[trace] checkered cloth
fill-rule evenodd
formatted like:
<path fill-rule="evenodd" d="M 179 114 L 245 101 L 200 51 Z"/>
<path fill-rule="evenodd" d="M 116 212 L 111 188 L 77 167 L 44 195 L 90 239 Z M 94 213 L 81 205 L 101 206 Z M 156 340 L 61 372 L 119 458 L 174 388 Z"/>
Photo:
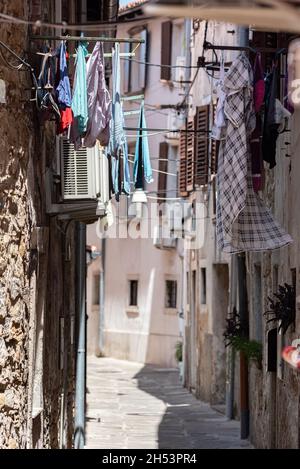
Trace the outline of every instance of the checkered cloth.
<path fill-rule="evenodd" d="M 244 251 L 255 251 L 275 249 L 290 243 L 292 239 L 275 221 L 270 211 L 253 189 L 251 163 L 251 157 L 249 144 L 250 136 L 255 128 L 255 117 L 252 92 L 253 75 L 251 66 L 246 55 L 242 53 L 233 63 L 226 75 L 224 81 L 224 89 L 226 96 L 224 105 L 227 127 L 226 139 L 221 142 L 219 153 L 218 174 L 217 228 L 217 239 L 220 247 L 224 252 L 234 253 Z"/>

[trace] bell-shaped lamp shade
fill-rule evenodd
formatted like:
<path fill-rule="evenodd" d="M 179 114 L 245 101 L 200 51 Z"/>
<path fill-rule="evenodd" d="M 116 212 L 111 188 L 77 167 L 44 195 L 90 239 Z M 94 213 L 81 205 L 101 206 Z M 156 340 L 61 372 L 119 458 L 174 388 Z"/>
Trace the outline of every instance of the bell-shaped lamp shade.
<path fill-rule="evenodd" d="M 138 188 L 134 190 L 132 197 L 132 203 L 147 203 L 147 197 L 143 189 L 142 188 Z"/>

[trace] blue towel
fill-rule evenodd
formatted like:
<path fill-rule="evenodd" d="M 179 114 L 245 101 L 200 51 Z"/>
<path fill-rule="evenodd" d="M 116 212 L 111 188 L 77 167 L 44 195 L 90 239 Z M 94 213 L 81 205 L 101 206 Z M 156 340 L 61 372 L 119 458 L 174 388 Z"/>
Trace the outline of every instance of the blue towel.
<path fill-rule="evenodd" d="M 86 57 L 88 53 L 85 43 L 80 42 L 79 46 L 77 50 L 76 65 L 75 80 L 73 96 L 72 101 L 72 109 L 74 117 L 77 121 L 78 126 L 78 130 L 80 135 L 84 134 L 87 128 L 88 114 L 87 86 L 86 73 Z"/>
<path fill-rule="evenodd" d="M 135 188 L 143 188 L 143 178 L 147 183 L 151 183 L 153 180 L 152 169 L 150 160 L 150 156 L 148 140 L 147 131 L 142 129 L 146 129 L 146 123 L 144 109 L 144 102 L 141 103 L 139 122 L 138 125 L 139 129 L 137 133 L 137 138 L 136 143 L 134 165 L 134 176 Z"/>

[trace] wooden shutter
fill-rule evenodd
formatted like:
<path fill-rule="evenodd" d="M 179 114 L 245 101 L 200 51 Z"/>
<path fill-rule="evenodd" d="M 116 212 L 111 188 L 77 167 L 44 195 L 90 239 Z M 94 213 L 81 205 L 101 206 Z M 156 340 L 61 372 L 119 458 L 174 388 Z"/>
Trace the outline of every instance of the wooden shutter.
<path fill-rule="evenodd" d="M 195 146 L 194 144 L 195 152 L 195 175 L 194 180 L 196 185 L 204 185 L 208 183 L 208 178 L 209 166 L 208 162 L 209 150 L 209 141 L 208 137 L 209 123 L 209 105 L 204 106 L 200 106 L 196 108 L 195 123 L 195 130 L 197 131 L 195 135 Z"/>
<path fill-rule="evenodd" d="M 171 65 L 171 56 L 172 34 L 172 21 L 162 22 L 161 29 L 161 65 Z M 160 78 L 163 80 L 171 80 L 171 68 L 161 66 L 161 73 Z"/>
<path fill-rule="evenodd" d="M 167 185 L 167 175 L 166 173 L 168 169 L 168 144 L 165 142 L 161 142 L 159 145 L 159 172 L 160 170 L 158 177 L 158 197 L 166 197 Z"/>
<path fill-rule="evenodd" d="M 148 56 L 147 50 L 148 48 L 148 33 L 147 29 L 143 29 L 139 35 L 145 42 L 140 44 L 140 46 L 138 50 L 139 52 L 139 58 L 140 62 L 144 62 L 139 64 L 139 89 L 144 90 L 146 86 L 147 78 L 147 66 L 146 64 Z"/>
<path fill-rule="evenodd" d="M 186 149 L 186 159 L 187 157 L 186 166 L 186 187 L 188 192 L 193 191 L 194 187 L 195 169 L 195 158 L 194 160 L 195 152 L 195 133 L 194 118 L 188 120 L 187 126 Z"/>
<path fill-rule="evenodd" d="M 179 196 L 182 197 L 186 197 L 188 194 L 187 190 L 186 165 L 187 160 L 186 155 L 186 151 L 187 147 L 186 145 L 187 133 L 182 130 L 180 131 L 179 148 L 180 163 L 179 172 L 178 182 L 179 190 Z"/>

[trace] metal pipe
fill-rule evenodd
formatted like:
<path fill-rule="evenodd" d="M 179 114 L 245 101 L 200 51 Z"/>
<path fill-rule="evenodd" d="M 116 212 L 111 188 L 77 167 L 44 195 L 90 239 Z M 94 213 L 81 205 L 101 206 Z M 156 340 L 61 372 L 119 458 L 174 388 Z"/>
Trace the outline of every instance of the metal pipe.
<path fill-rule="evenodd" d="M 248 378 L 248 362 L 244 352 L 240 352 L 240 396 L 241 430 L 241 438 L 246 439 L 249 434 L 249 394 L 248 385 L 249 387 Z M 245 258 L 245 253 L 238 254 L 238 290 L 239 312 L 241 326 L 245 337 L 248 337 L 248 322 L 249 324 L 247 305 L 246 271 Z"/>
<path fill-rule="evenodd" d="M 76 378 L 75 403 L 75 424 L 74 445 L 75 449 L 83 449 L 85 442 L 85 397 L 86 363 L 86 225 L 82 223 L 78 223 L 77 228 L 77 293 L 78 291 L 77 304 L 78 332 L 77 347 Z"/>
<path fill-rule="evenodd" d="M 99 283 L 100 281 L 99 290 L 99 327 L 98 340 L 99 356 L 103 356 L 104 352 L 104 334 L 105 312 L 105 271 L 106 249 L 106 238 L 104 237 L 102 238 L 101 259 L 101 264 Z"/>
<path fill-rule="evenodd" d="M 249 435 L 249 394 L 248 371 L 248 364 L 247 359 L 244 353 L 240 351 L 240 401 L 241 423 L 241 438 L 246 439 Z M 247 303 L 246 267 L 245 260 L 245 253 L 242 253 L 237 256 L 238 280 L 238 291 L 239 311 L 241 326 L 246 338 L 248 335 L 249 323 Z M 249 45 L 249 28 L 245 27 L 240 27 L 239 32 L 240 45 L 245 47 Z"/>
<path fill-rule="evenodd" d="M 31 35 L 30 40 L 57 40 L 62 41 L 60 40 L 69 41 L 79 41 L 98 42 L 98 41 L 110 43 L 144 43 L 145 41 L 144 39 L 140 38 L 119 38 L 101 37 L 97 37 L 91 36 L 93 37 L 83 36 L 48 36 L 44 35 L 46 36 L 32 36 Z"/>
<path fill-rule="evenodd" d="M 230 419 L 234 419 L 234 392 L 235 370 L 235 351 L 233 347 L 229 346 L 227 350 L 227 367 L 226 390 L 226 416 Z M 236 255 L 233 254 L 231 257 L 230 286 L 229 306 L 228 313 L 229 318 L 232 315 L 233 311 L 236 306 L 237 293 L 236 262 Z"/>

